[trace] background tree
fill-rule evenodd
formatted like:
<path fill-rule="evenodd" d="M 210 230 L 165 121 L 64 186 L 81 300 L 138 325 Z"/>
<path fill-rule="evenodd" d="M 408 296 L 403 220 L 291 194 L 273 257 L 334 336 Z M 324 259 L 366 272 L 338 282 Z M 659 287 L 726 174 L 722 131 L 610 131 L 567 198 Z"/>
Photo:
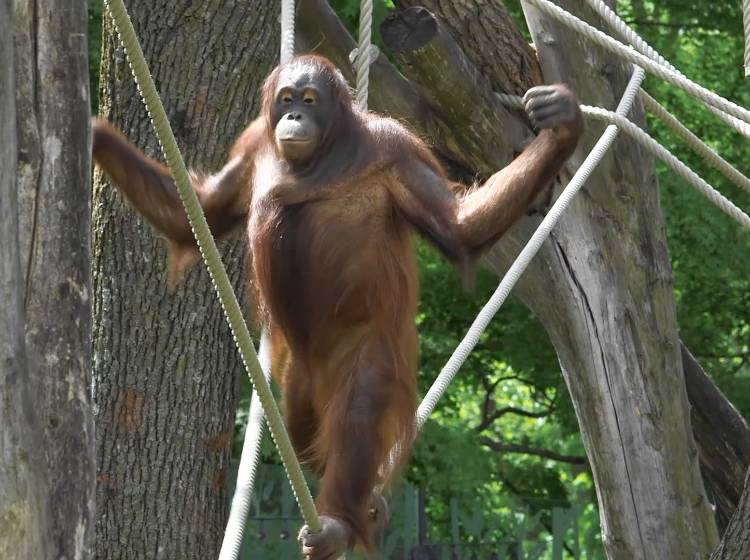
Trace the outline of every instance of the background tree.
<path fill-rule="evenodd" d="M 0 312 L 0 557 L 11 559 L 44 558 L 90 558 L 94 523 L 94 437 L 89 394 L 90 373 L 89 190 L 90 171 L 89 108 L 85 2 L 16 2 L 0 1 L 0 220 L 0 293 L 3 302 Z"/>
<path fill-rule="evenodd" d="M 97 558 L 208 558 L 217 556 L 226 518 L 226 480 L 240 378 L 241 365 L 205 269 L 194 266 L 172 294 L 165 283 L 165 248 L 152 229 L 134 213 L 100 173 L 95 175 L 93 224 L 94 392 L 98 430 Z M 185 159 L 193 168 L 211 170 L 221 167 L 231 142 L 257 112 L 259 84 L 278 60 L 278 1 L 257 0 L 238 4 L 230 1 L 152 0 L 126 3 Z M 162 157 L 110 20 L 104 17 L 99 105 L 100 114 L 123 130 L 130 139 L 153 156 Z M 235 286 L 242 292 L 243 250 L 239 241 L 225 244 L 224 258 Z"/>
<path fill-rule="evenodd" d="M 12 530 L 0 532 L 0 554 L 6 558 L 17 559 L 46 556 L 48 542 L 43 531 L 35 531 L 34 526 L 47 527 L 46 466 L 40 451 L 45 440 L 40 421 L 33 414 L 32 382 L 28 374 L 24 333 L 23 290 L 18 227 L 18 201 L 15 170 L 18 158 L 17 148 L 13 34 L 14 30 L 13 3 L 9 0 L 3 0 L 0 4 L 0 65 L 3 69 L 0 79 L 0 235 L 4 241 L 0 245 L 0 296 L 5 303 L 0 309 L 0 391 L 4 396 L 0 412 L 0 522 Z"/>

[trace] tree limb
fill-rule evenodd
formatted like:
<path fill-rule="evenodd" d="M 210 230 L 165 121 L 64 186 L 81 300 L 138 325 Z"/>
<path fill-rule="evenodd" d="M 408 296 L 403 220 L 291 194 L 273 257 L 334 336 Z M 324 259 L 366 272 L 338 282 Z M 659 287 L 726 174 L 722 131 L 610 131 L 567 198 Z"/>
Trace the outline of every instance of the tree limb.
<path fill-rule="evenodd" d="M 441 23 L 455 40 L 458 46 L 490 82 L 494 90 L 523 95 L 530 87 L 544 83 L 541 70 L 534 47 L 527 42 L 514 22 L 502 0 L 483 0 L 479 2 L 445 2 L 445 0 L 394 0 L 395 6 L 399 9 L 422 7 L 435 14 Z M 481 28 L 481 38 L 476 31 Z"/>
<path fill-rule="evenodd" d="M 432 110 L 452 124 L 452 130 L 461 148 L 461 159 L 455 160 L 472 169 L 480 168 L 488 163 L 492 171 L 506 165 L 531 137 L 525 118 L 513 115 L 497 100 L 492 85 L 463 53 L 453 38 L 429 11 L 423 8 L 411 8 L 391 13 L 381 25 L 381 37 L 401 67 L 408 69 L 408 76 L 425 98 Z M 496 135 L 500 131 L 508 144 L 497 145 L 486 140 Z"/>
<path fill-rule="evenodd" d="M 575 456 L 560 454 L 556 452 L 541 448 L 518 444 L 506 443 L 499 442 L 486 437 L 480 438 L 480 443 L 497 452 L 506 453 L 517 453 L 537 456 L 555 461 L 579 465 L 584 465 L 588 464 L 586 457 L 582 456 Z"/>
<path fill-rule="evenodd" d="M 544 418 L 548 416 L 552 413 L 551 409 L 539 412 L 529 411 L 512 406 L 508 406 L 490 412 L 488 409 L 481 422 L 475 429 L 476 432 L 482 432 L 494 423 L 498 419 L 507 414 L 513 414 L 529 418 Z"/>

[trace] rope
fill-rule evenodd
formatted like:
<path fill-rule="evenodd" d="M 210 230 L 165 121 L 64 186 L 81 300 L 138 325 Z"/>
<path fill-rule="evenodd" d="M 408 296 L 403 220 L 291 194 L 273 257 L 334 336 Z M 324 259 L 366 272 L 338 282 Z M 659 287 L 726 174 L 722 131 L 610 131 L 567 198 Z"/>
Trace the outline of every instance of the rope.
<path fill-rule="evenodd" d="M 630 121 L 614 112 L 597 107 L 582 105 L 581 109 L 584 114 L 595 119 L 619 126 L 623 131 L 661 160 L 720 209 L 747 229 L 750 229 L 750 217 L 699 176 L 675 156 L 640 128 Z M 715 165 L 741 188 L 750 190 L 750 181 L 727 162 L 693 135 L 689 130 L 685 129 L 686 133 L 694 137 L 697 142 L 694 149 Z M 505 94 L 495 94 L 502 103 L 511 108 L 522 108 L 523 102 L 521 97 Z M 682 126 L 673 116 L 664 110 L 667 116 Z M 649 96 L 642 89 L 639 96 Z"/>
<path fill-rule="evenodd" d="M 184 206 L 199 248 L 208 269 L 242 360 L 265 411 L 272 436 L 276 444 L 303 517 L 312 532 L 319 531 L 321 527 L 312 498 L 271 390 L 262 371 L 238 302 L 232 288 L 199 202 L 193 188 L 187 171 L 131 22 L 122 0 L 105 0 L 105 5 L 111 14 L 131 66 L 132 71 L 162 148 L 166 160 L 172 172 L 178 192 Z"/>
<path fill-rule="evenodd" d="M 614 123 L 621 127 L 624 131 L 661 160 L 720 209 L 736 221 L 746 229 L 750 230 L 750 217 L 730 201 L 682 162 L 668 150 L 662 146 L 641 129 L 630 121 L 609 111 L 596 107 L 585 107 L 586 114 L 596 119 Z"/>
<path fill-rule="evenodd" d="M 646 92 L 643 88 L 639 95 L 645 107 L 661 120 L 665 125 L 677 134 L 697 153 L 714 166 L 732 182 L 750 194 L 750 180 L 693 133 Z"/>
<path fill-rule="evenodd" d="M 363 111 L 367 110 L 369 87 L 369 70 L 373 55 L 374 48 L 371 44 L 372 26 L 372 16 L 373 4 L 372 0 L 362 0 L 360 9 L 359 34 L 358 47 L 353 55 L 354 59 L 353 63 L 356 71 L 356 100 L 358 105 Z"/>
<path fill-rule="evenodd" d="M 248 419 L 238 472 L 238 476 L 227 525 L 220 553 L 219 560 L 238 560 L 254 488 L 254 481 L 257 473 L 264 427 L 264 414 L 262 405 L 257 391 L 254 391 L 251 400 Z M 265 376 L 266 382 L 270 382 L 270 349 L 267 335 L 264 331 L 261 336 L 258 354 L 258 359 Z"/>
<path fill-rule="evenodd" d="M 295 4 L 294 0 L 282 0 L 281 5 L 281 31 L 280 54 L 280 64 L 286 64 L 294 57 L 295 45 Z"/>
<path fill-rule="evenodd" d="M 618 55 L 625 60 L 641 67 L 670 83 L 679 87 L 698 99 L 716 107 L 745 122 L 750 124 L 750 111 L 724 98 L 650 59 L 607 35 L 576 17 L 563 10 L 548 0 L 526 0 L 530 3 L 551 17 L 576 31 L 603 48 Z"/>
<path fill-rule="evenodd" d="M 676 73 L 685 79 L 686 77 L 636 33 L 611 9 L 601 0 L 586 0 L 590 7 L 603 19 L 623 38 L 639 52 L 660 65 Z M 713 106 L 703 103 L 708 110 L 734 129 L 750 139 L 750 126 L 738 119 Z M 750 0 L 745 0 L 746 6 L 750 4 Z"/>
<path fill-rule="evenodd" d="M 745 50 L 744 54 L 745 68 L 745 76 L 750 78 L 750 0 L 744 0 L 743 5 L 743 24 L 745 36 Z"/>

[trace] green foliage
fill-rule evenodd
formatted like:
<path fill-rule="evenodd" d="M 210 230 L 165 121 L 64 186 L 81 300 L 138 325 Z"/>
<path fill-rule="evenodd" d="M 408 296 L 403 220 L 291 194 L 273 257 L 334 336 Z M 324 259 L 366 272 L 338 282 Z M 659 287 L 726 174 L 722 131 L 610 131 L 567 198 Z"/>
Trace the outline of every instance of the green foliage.
<path fill-rule="evenodd" d="M 359 24 L 360 0 L 330 0 L 330 4 L 334 9 L 341 20 L 352 34 L 356 37 Z M 378 30 L 380 24 L 389 10 L 393 9 L 393 0 L 375 0 L 373 3 L 373 38 L 377 44 L 379 37 Z"/>
<path fill-rule="evenodd" d="M 561 377 L 554 350 L 539 322 L 518 302 L 511 297 L 488 328 L 446 394 L 418 441 L 408 471 L 408 478 L 414 484 L 427 490 L 427 507 L 432 538 L 437 539 L 448 530 L 451 502 L 470 511 L 480 504 L 488 527 L 482 539 L 499 543 L 514 534 L 515 522 L 537 515 L 549 525 L 554 507 L 570 507 L 573 499 L 591 500 L 591 482 L 587 473 L 573 470 L 566 465 L 528 455 L 498 454 L 480 445 L 479 436 L 487 436 L 499 442 L 522 444 L 572 455 L 584 455 L 568 394 Z M 420 333 L 421 366 L 419 375 L 420 389 L 425 392 L 464 334 L 478 311 L 497 286 L 498 277 L 483 268 L 478 271 L 474 290 L 468 294 L 461 288 L 457 275 L 450 265 L 423 243 L 418 243 L 418 252 L 422 291 L 417 322 Z M 531 418 L 511 413 L 502 416 L 480 431 L 483 408 L 488 400 L 494 411 L 506 407 L 548 415 L 540 418 Z M 579 530 L 589 545 L 595 546 L 598 532 L 598 518 L 594 507 L 579 514 Z"/>

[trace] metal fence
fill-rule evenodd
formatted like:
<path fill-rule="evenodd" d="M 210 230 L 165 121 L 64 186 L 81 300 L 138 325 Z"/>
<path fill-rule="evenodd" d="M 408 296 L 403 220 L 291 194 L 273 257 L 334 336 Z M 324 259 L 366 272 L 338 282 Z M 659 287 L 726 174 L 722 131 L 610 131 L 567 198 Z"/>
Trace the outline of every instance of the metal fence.
<path fill-rule="evenodd" d="M 394 490 L 390 500 L 391 519 L 387 529 L 378 541 L 378 557 L 390 560 L 596 560 L 604 558 L 597 530 L 585 535 L 581 530 L 578 522 L 583 506 L 562 507 L 552 506 L 532 513 L 527 506 L 519 504 L 503 528 L 498 528 L 493 520 L 488 520 L 480 503 L 473 507 L 461 506 L 458 500 L 451 500 L 449 506 L 449 521 L 442 524 L 445 538 L 430 539 L 425 503 L 430 499 L 421 490 L 407 483 L 401 483 Z M 241 556 L 242 560 L 260 560 L 299 559 L 299 550 L 295 535 L 303 523 L 290 488 L 280 467 L 261 464 L 259 471 Z M 353 554 L 348 559 L 364 560 L 364 556 Z"/>

